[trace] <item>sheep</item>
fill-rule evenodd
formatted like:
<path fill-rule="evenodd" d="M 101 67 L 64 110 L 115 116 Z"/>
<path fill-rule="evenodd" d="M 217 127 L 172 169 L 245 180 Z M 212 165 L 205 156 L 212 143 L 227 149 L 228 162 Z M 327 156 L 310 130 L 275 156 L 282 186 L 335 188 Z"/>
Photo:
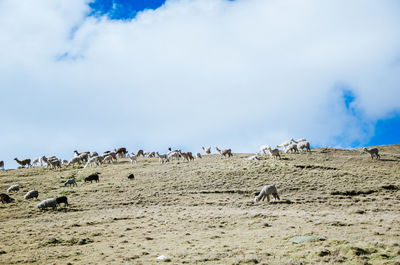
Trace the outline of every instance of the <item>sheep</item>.
<path fill-rule="evenodd" d="M 82 161 L 81 157 L 79 156 L 75 156 L 77 157 L 73 157 L 69 162 L 66 167 L 69 167 L 72 163 L 74 166 L 77 162 L 79 165 Z"/>
<path fill-rule="evenodd" d="M 225 157 L 227 156 L 229 157 L 233 156 L 231 150 L 232 149 L 225 149 L 221 150 L 217 147 L 214 148 L 219 152 L 219 153 Z"/>
<path fill-rule="evenodd" d="M 260 193 L 255 194 L 254 201 L 254 203 L 261 200 L 262 198 L 263 202 L 266 196 L 267 198 L 268 203 L 270 201 L 270 197 L 268 196 L 272 195 L 273 196 L 275 200 L 280 200 L 276 187 L 273 185 L 267 185 L 263 187 Z"/>
<path fill-rule="evenodd" d="M 89 158 L 85 166 L 83 167 L 85 168 L 90 165 L 91 166 L 95 165 L 98 166 L 100 165 L 99 157 L 98 156 L 94 156 L 94 157 Z"/>
<path fill-rule="evenodd" d="M 196 153 L 196 158 L 201 159 L 202 159 L 202 157 L 200 153 Z"/>
<path fill-rule="evenodd" d="M 380 160 L 380 156 L 378 152 L 379 152 L 377 148 L 374 148 L 370 149 L 364 148 L 363 151 L 369 153 L 371 155 L 371 159 L 373 159 L 375 155 L 376 160 L 377 159 L 379 158 Z"/>
<path fill-rule="evenodd" d="M 211 147 L 205 148 L 206 147 L 202 147 L 202 150 L 207 154 L 211 154 Z"/>
<path fill-rule="evenodd" d="M 155 157 L 155 154 L 157 153 L 153 152 L 144 152 L 144 155 L 147 157 L 151 158 Z"/>
<path fill-rule="evenodd" d="M 128 174 L 128 179 L 133 180 L 134 178 L 134 174 L 130 174 L 129 176 Z"/>
<path fill-rule="evenodd" d="M 39 194 L 40 193 L 36 190 L 33 190 L 29 191 L 25 194 L 24 199 L 28 199 L 35 198 L 37 199 Z"/>
<path fill-rule="evenodd" d="M 89 182 L 90 180 L 91 184 L 93 180 L 94 181 L 99 182 L 99 174 L 101 173 L 94 173 L 96 174 L 92 174 L 85 178 L 84 180 L 85 182 Z"/>
<path fill-rule="evenodd" d="M 68 186 L 74 185 L 72 186 L 77 186 L 77 184 L 75 178 L 75 177 L 68 179 L 64 184 L 64 186 L 70 185 Z"/>
<path fill-rule="evenodd" d="M 130 159 L 132 165 L 135 163 L 137 163 L 137 155 L 136 155 L 132 152 L 130 156 L 129 153 L 127 154 L 129 159 Z"/>
<path fill-rule="evenodd" d="M 0 168 L 2 168 L 2 170 L 5 170 L 4 165 L 4 161 L 0 160 Z"/>
<path fill-rule="evenodd" d="M 143 156 L 144 158 L 144 153 L 142 149 L 140 149 L 139 151 L 138 149 L 136 156 L 138 157 Z"/>
<path fill-rule="evenodd" d="M 50 198 L 45 200 L 44 200 L 40 202 L 37 206 L 38 209 L 44 209 L 50 207 L 52 207 L 54 211 L 57 207 L 57 203 L 56 199 L 52 198 Z"/>
<path fill-rule="evenodd" d="M 15 200 L 8 195 L 4 193 L 1 193 L 0 196 L 0 200 L 3 204 L 6 203 L 10 203 Z"/>
<path fill-rule="evenodd" d="M 11 185 L 7 190 L 7 193 L 14 192 L 15 192 L 19 191 L 19 187 L 20 188 L 18 184 L 13 184 L 15 185 Z"/>
<path fill-rule="evenodd" d="M 31 159 L 24 159 L 21 161 L 16 158 L 13 159 L 24 168 L 27 164 L 29 166 L 27 167 L 31 167 Z"/>
<path fill-rule="evenodd" d="M 64 206 L 68 206 L 68 200 L 66 196 L 60 196 L 62 197 L 57 197 L 56 200 L 57 205 L 61 205 L 59 204 L 64 203 Z"/>
<path fill-rule="evenodd" d="M 291 152 L 295 152 L 297 153 L 298 151 L 297 144 L 291 144 L 283 151 L 286 153 Z"/>
<path fill-rule="evenodd" d="M 301 142 L 300 141 L 297 145 L 297 148 L 302 151 L 303 151 L 304 147 L 306 150 L 306 151 L 310 152 L 311 150 L 310 151 L 310 146 L 309 142 L 305 141 Z"/>
<path fill-rule="evenodd" d="M 277 158 L 279 157 L 281 160 L 281 157 L 279 153 L 279 150 L 277 149 L 273 149 L 272 151 L 271 147 L 267 146 L 269 147 L 267 148 L 269 152 L 271 157 L 276 159 Z"/>
<path fill-rule="evenodd" d="M 103 153 L 102 157 L 104 158 L 108 156 L 111 156 L 113 160 L 117 160 L 117 156 L 115 152 L 107 152 Z"/>

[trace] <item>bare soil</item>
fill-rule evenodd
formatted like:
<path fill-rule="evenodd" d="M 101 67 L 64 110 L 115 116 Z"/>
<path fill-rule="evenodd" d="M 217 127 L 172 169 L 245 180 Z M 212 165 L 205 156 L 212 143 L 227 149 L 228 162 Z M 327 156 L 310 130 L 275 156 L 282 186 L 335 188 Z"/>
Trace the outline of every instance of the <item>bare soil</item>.
<path fill-rule="evenodd" d="M 209 155 L 192 162 L 177 161 L 164 164 L 153 158 L 140 158 L 137 164 L 132 166 L 127 159 L 121 159 L 113 165 L 105 165 L 95 168 L 73 168 L 57 170 L 35 168 L 0 171 L 0 192 L 4 193 L 11 184 L 21 185 L 20 191 L 9 195 L 16 200 L 8 204 L 0 204 L 0 264 L 154 264 L 166 262 L 172 264 L 354 264 L 400 264 L 400 145 L 379 146 L 381 160 L 371 160 L 370 156 L 359 149 L 346 150 L 329 148 L 313 149 L 311 153 L 283 154 L 281 160 L 275 160 L 266 156 L 260 161 L 244 161 L 252 154 L 236 154 L 231 158 L 224 158 L 219 155 Z M 267 184 L 275 184 L 282 200 L 277 201 L 253 203 L 254 194 Z M 66 195 L 71 206 L 41 211 L 35 207 L 42 199 Z M 39 200 L 23 200 L 24 193 L 34 188 L 39 190 Z M 84 183 L 83 178 L 94 172 L 100 172 L 100 183 Z M 73 175 L 77 176 L 78 187 L 64 187 L 63 182 Z M 135 174 L 135 180 L 126 179 L 131 172 Z M 161 255 L 166 257 L 162 260 L 156 260 Z M 292 242 L 300 239 L 299 243 Z"/>

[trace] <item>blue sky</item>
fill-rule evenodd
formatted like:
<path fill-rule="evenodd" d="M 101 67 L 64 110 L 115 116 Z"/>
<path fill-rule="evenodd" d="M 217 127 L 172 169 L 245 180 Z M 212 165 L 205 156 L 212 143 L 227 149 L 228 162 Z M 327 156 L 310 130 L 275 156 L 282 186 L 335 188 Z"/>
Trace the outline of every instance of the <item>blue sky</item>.
<path fill-rule="evenodd" d="M 95 16 L 102 16 L 107 15 L 111 19 L 117 20 L 130 19 L 135 17 L 137 13 L 146 9 L 156 9 L 160 7 L 166 1 L 162 0 L 149 0 L 145 1 L 131 0 L 132 1 L 126 0 L 96 0 L 89 4 L 91 11 L 90 15 Z"/>
<path fill-rule="evenodd" d="M 0 109 L 4 116 L 0 133 L 0 159 L 6 161 L 6 167 L 15 167 L 14 157 L 37 157 L 44 154 L 70 159 L 75 149 L 102 152 L 122 145 L 133 151 L 140 148 L 164 152 L 170 146 L 198 152 L 201 146 L 231 147 L 234 152 L 256 152 L 261 145 L 268 144 L 273 146 L 291 138 L 307 138 L 313 146 L 357 147 L 400 143 L 400 33 L 400 2 L 391 0 L 379 1 L 346 1 L 324 2 L 316 0 L 295 1 L 235 0 L 101 1 L 73 0 L 46 1 L 4 0 L 0 2 L 0 28 L 2 59 L 0 63 L 0 84 L 3 100 Z"/>

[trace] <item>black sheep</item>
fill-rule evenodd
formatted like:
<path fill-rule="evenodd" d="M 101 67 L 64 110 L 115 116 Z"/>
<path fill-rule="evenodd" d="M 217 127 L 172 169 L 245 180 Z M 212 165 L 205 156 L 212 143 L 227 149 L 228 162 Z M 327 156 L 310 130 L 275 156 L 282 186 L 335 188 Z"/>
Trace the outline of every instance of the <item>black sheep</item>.
<path fill-rule="evenodd" d="M 58 197 L 57 196 L 56 201 L 58 205 L 62 203 L 64 203 L 65 206 L 68 206 L 68 201 L 66 196 L 60 196 L 62 197 Z"/>
<path fill-rule="evenodd" d="M 92 184 L 92 180 L 93 181 L 99 182 L 99 175 L 97 175 L 101 173 L 97 173 L 95 174 L 90 175 L 84 179 L 85 182 L 89 182 L 89 180 Z"/>
<path fill-rule="evenodd" d="M 15 200 L 8 195 L 3 193 L 1 194 L 0 195 L 0 199 L 3 204 L 5 203 L 9 203 Z"/>

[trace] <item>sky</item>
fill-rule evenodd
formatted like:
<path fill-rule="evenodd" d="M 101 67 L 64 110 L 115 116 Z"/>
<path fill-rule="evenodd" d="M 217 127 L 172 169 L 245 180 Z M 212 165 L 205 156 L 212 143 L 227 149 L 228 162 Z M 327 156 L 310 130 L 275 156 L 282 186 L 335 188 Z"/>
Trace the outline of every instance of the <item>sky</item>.
<path fill-rule="evenodd" d="M 291 138 L 307 138 L 313 147 L 325 146 L 347 148 L 400 143 L 400 2 L 395 0 L 374 1 L 370 0 L 339 1 L 301 0 L 152 0 L 148 1 L 28 0 L 1 0 L 0 5 L 0 82 L 2 123 L 0 133 L 0 160 L 4 160 L 7 168 L 16 168 L 14 157 L 33 159 L 42 155 L 55 155 L 65 159 L 73 158 L 73 150 L 101 152 L 122 146 L 133 152 L 139 149 L 164 152 L 170 147 L 196 152 L 201 151 L 201 146 L 232 148 L 233 152 L 257 152 L 261 145 L 274 146 Z"/>

